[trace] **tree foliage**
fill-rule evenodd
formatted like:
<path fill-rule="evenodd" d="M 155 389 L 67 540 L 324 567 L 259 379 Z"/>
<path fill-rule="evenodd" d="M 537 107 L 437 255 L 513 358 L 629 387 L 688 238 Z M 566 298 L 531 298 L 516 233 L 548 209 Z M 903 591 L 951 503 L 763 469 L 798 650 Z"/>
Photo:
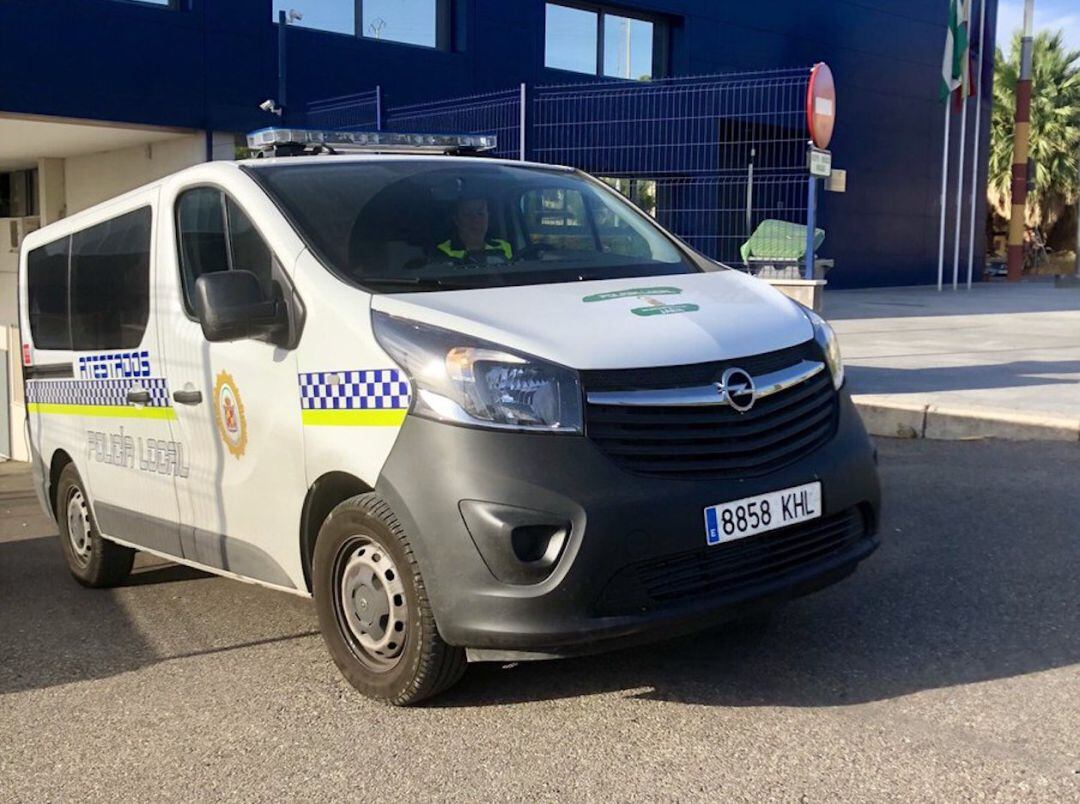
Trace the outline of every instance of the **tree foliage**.
<path fill-rule="evenodd" d="M 1077 174 L 1080 157 L 1080 51 L 1065 49 L 1062 32 L 1041 31 L 1034 37 L 1030 142 L 1030 155 L 1036 162 L 1035 189 L 1029 192 L 1026 213 L 1027 223 L 1048 229 L 1053 226 L 1067 206 L 1076 203 L 1080 189 Z M 995 53 L 994 98 L 991 122 L 988 197 L 994 211 L 1003 217 L 1008 217 L 1011 203 L 1011 179 L 1016 88 L 1020 70 L 1021 35 L 1018 31 L 1013 37 L 1008 59 L 999 48 Z"/>

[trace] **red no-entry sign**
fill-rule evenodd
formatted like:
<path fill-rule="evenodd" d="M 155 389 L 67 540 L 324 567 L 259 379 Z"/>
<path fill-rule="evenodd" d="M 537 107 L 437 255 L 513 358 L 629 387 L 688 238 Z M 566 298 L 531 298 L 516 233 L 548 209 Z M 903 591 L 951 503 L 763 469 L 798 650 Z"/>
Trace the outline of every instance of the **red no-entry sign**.
<path fill-rule="evenodd" d="M 815 147 L 822 149 L 827 149 L 831 140 L 834 128 L 836 109 L 836 94 L 832 72 L 826 63 L 822 62 L 815 65 L 812 69 L 807 91 L 807 103 L 806 110 L 809 135 Z"/>

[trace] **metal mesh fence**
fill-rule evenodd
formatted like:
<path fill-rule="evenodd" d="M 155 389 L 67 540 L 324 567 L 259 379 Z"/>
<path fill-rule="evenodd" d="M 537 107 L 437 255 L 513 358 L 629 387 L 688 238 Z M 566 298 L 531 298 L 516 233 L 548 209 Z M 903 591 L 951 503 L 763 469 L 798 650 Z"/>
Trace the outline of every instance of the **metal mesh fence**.
<path fill-rule="evenodd" d="M 510 90 L 387 108 L 385 116 L 385 127 L 394 131 L 425 133 L 449 133 L 494 135 L 498 138 L 494 155 L 515 160 L 521 157 L 521 89 Z"/>
<path fill-rule="evenodd" d="M 312 126 L 350 130 L 377 126 L 400 132 L 491 134 L 498 136 L 497 156 L 574 166 L 610 181 L 686 242 L 714 259 L 765 275 L 797 276 L 805 250 L 808 214 L 806 102 L 810 68 L 790 69 L 644 81 L 606 81 L 534 88 L 523 110 L 523 88 L 381 109 L 379 91 L 323 101 L 309 106 L 308 119 Z"/>
<path fill-rule="evenodd" d="M 797 261 L 805 250 L 806 198 L 806 97 L 810 72 L 809 68 L 637 82 L 604 82 L 536 88 L 531 114 L 532 156 L 538 161 L 572 165 L 604 178 L 632 180 L 635 189 L 650 181 L 649 204 L 643 204 L 640 192 L 634 200 L 650 209 L 662 224 L 708 256 L 740 267 L 782 274 L 798 273 Z M 612 182 L 623 189 L 625 182 Z"/>
<path fill-rule="evenodd" d="M 662 178 L 655 181 L 655 215 L 660 223 L 696 249 L 716 260 L 771 277 L 797 277 L 801 275 L 800 259 L 805 250 L 806 194 L 805 172 L 772 172 L 749 181 L 745 175 L 703 175 L 681 178 Z"/>
<path fill-rule="evenodd" d="M 606 82 L 536 88 L 534 95 L 532 125 L 534 136 L 532 154 L 537 161 L 569 163 L 603 175 L 689 175 L 745 171 L 751 150 L 756 150 L 757 165 L 777 169 L 796 169 L 805 163 L 805 103 L 809 69 L 703 77 L 666 79 L 646 82 Z"/>
<path fill-rule="evenodd" d="M 380 90 L 376 89 L 367 92 L 327 99 L 311 103 L 307 106 L 307 119 L 309 127 L 326 130 L 355 131 L 376 130 L 380 128 Z"/>

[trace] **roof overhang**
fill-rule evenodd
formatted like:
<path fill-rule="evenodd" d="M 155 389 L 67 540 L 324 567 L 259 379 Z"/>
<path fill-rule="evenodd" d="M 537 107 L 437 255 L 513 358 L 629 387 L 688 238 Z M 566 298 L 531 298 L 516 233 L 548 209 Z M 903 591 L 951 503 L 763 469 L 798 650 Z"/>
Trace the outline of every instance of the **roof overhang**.
<path fill-rule="evenodd" d="M 0 111 L 0 170 L 13 170 L 34 167 L 40 158 L 63 158 L 116 150 L 122 148 L 153 143 L 195 133 L 192 129 L 132 125 L 81 119 L 13 114 Z"/>

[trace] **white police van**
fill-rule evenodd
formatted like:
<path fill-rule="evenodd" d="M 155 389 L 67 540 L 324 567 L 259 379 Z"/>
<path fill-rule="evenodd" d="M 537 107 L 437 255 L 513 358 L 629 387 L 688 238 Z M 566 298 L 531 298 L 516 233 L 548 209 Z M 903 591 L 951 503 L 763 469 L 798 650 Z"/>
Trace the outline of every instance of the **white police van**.
<path fill-rule="evenodd" d="M 873 449 L 848 397 L 836 339 L 826 322 L 756 279 L 707 261 L 601 183 L 576 170 L 425 152 L 483 147 L 485 139 L 362 135 L 335 144 L 315 133 L 270 131 L 259 139 L 275 154 L 371 147 L 377 154 L 262 159 L 195 166 L 27 235 L 21 252 L 19 280 L 28 428 L 37 492 L 58 525 L 64 558 L 77 581 L 96 588 L 123 582 L 137 549 L 223 575 L 314 598 L 326 644 L 345 677 L 364 694 L 399 705 L 445 690 L 471 661 L 546 658 L 591 652 L 689 631 L 817 589 L 845 576 L 875 548 L 879 491 Z"/>

